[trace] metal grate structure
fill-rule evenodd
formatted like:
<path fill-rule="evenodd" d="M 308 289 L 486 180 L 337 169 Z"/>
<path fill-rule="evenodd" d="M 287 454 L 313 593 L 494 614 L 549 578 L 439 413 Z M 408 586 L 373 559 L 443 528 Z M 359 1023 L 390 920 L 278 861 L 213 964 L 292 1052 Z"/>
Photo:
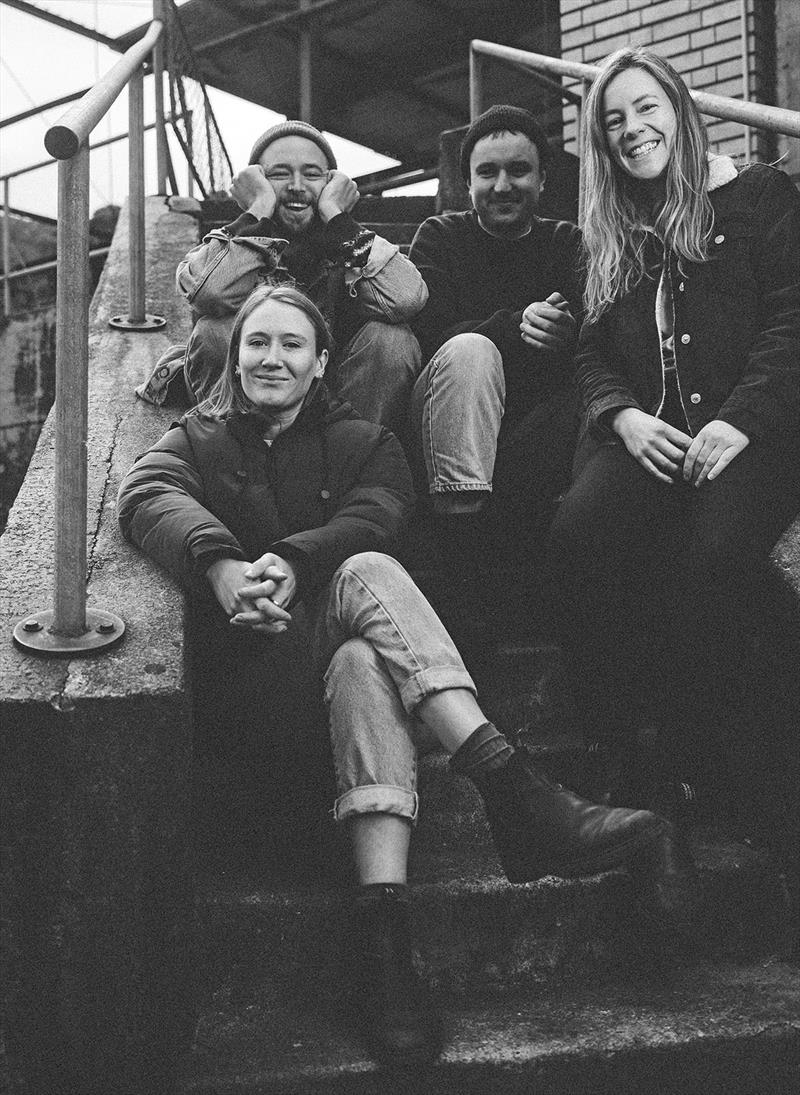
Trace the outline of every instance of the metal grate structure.
<path fill-rule="evenodd" d="M 199 75 L 193 50 L 181 22 L 179 10 L 173 0 L 164 0 L 163 10 L 166 29 L 165 68 L 168 72 L 171 122 L 174 133 L 183 151 L 193 177 L 203 198 L 226 196 L 232 180 L 233 168 L 203 82 Z"/>

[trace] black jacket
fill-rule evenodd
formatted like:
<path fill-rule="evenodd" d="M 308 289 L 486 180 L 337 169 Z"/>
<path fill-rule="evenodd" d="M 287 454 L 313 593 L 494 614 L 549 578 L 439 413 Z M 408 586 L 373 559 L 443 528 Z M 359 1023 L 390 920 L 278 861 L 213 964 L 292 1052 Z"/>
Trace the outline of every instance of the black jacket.
<path fill-rule="evenodd" d="M 447 339 L 464 332 L 481 333 L 495 343 L 502 357 L 507 388 L 506 412 L 526 413 L 549 395 L 573 382 L 572 353 L 543 353 L 522 341 L 519 327 L 524 309 L 533 302 L 559 291 L 569 303 L 573 316 L 581 319 L 580 232 L 572 223 L 535 218 L 530 233 L 518 241 L 495 238 L 482 229 L 474 210 L 431 217 L 420 226 L 409 252 L 428 286 L 428 302 L 411 323 L 427 361 Z"/>
<path fill-rule="evenodd" d="M 188 415 L 169 431 L 126 475 L 119 490 L 118 517 L 122 533 L 189 589 L 204 589 L 206 568 L 215 560 L 226 557 L 251 561 L 270 550 L 290 561 L 297 575 L 298 597 L 307 600 L 320 590 L 349 556 L 366 550 L 386 550 L 402 528 L 414 503 L 409 470 L 398 442 L 387 430 L 360 419 L 350 405 L 333 400 L 320 382 L 315 384 L 295 422 L 268 447 L 262 439 L 262 422 L 257 415 L 237 415 L 224 422 Z"/>
<path fill-rule="evenodd" d="M 800 435 L 800 195 L 785 173 L 757 163 L 737 174 L 730 159 L 712 158 L 710 197 L 714 211 L 709 260 L 703 264 L 686 264 L 682 272 L 673 257 L 670 272 L 674 291 L 675 349 L 681 394 L 693 435 L 714 418 L 729 422 L 753 440 L 794 441 Z M 577 356 L 577 377 L 588 429 L 598 440 L 612 436 L 601 416 L 630 405 L 655 414 L 663 394 L 662 371 L 655 315 L 656 279 L 648 278 L 606 312 L 596 324 L 583 324 Z"/>

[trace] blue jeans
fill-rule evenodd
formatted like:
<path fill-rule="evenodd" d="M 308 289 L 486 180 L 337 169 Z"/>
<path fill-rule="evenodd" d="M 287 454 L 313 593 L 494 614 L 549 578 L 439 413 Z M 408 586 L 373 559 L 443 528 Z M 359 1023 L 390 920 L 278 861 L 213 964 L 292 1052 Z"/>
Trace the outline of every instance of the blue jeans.
<path fill-rule="evenodd" d="M 461 491 L 491 491 L 500 428 L 505 406 L 506 388 L 502 357 L 494 343 L 482 334 L 464 333 L 453 337 L 443 344 L 420 374 L 412 394 L 412 418 L 421 440 L 430 493 Z"/>
<path fill-rule="evenodd" d="M 324 677 L 338 794 L 333 813 L 337 821 L 362 813 L 388 813 L 415 821 L 418 809 L 416 786 L 417 750 L 435 746 L 432 736 L 414 714 L 419 703 L 429 696 L 450 688 L 465 688 L 476 694 L 475 686 L 443 624 L 402 566 L 394 558 L 375 552 L 364 552 L 343 562 L 317 603 L 312 630 L 312 655 Z"/>
<path fill-rule="evenodd" d="M 333 387 L 338 397 L 351 403 L 361 416 L 369 421 L 386 426 L 396 432 L 400 432 L 405 420 L 413 386 L 421 368 L 421 352 L 418 342 L 409 327 L 369 319 L 356 333 L 344 348 L 336 369 Z"/>

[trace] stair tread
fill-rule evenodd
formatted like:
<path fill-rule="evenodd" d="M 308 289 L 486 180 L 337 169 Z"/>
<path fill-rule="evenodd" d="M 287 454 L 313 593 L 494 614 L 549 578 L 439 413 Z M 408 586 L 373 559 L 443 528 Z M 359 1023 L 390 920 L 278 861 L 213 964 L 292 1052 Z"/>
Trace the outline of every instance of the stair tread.
<path fill-rule="evenodd" d="M 443 1001 L 446 1041 L 441 1060 L 398 1091 L 450 1093 L 527 1092 L 587 1095 L 680 1091 L 771 1092 L 790 1090 L 800 1067 L 800 970 L 783 962 L 731 963 L 682 961 L 639 980 L 562 989 L 532 985 L 526 993 L 507 1000 Z M 340 1000 L 298 1009 L 274 997 L 267 986 L 254 986 L 248 996 L 230 1000 L 223 989 L 198 1023 L 194 1047 L 179 1087 L 180 1095 L 303 1092 L 386 1092 L 387 1077 L 367 1058 Z M 730 1062 L 741 1059 L 724 1077 L 717 1075 L 718 1064 Z"/>

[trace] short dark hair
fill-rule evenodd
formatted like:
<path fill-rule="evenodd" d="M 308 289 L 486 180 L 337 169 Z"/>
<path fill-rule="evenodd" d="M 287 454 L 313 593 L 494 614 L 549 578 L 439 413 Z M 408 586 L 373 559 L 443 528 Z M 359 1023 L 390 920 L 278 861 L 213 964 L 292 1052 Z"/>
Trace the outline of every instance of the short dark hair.
<path fill-rule="evenodd" d="M 470 157 L 475 144 L 486 135 L 496 132 L 522 133 L 530 139 L 537 148 L 540 168 L 544 169 L 549 161 L 551 153 L 546 133 L 533 115 L 525 109 L 509 105 L 495 105 L 488 109 L 472 122 L 463 139 L 460 154 L 460 165 L 463 178 L 468 182 L 470 178 Z"/>

